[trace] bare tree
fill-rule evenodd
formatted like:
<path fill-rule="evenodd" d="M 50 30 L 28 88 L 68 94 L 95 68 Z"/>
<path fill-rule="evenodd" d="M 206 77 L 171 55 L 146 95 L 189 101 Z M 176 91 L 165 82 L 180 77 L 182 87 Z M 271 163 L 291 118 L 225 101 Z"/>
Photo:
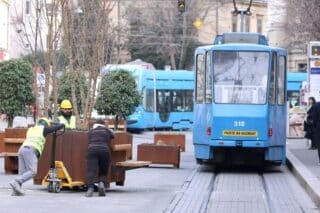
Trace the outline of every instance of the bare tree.
<path fill-rule="evenodd" d="M 88 127 L 89 121 L 91 117 L 91 113 L 96 101 L 96 94 L 98 75 L 99 77 L 101 69 L 105 64 L 105 62 L 109 59 L 112 46 L 108 46 L 114 38 L 113 27 L 110 21 L 110 14 L 116 5 L 116 1 L 106 0 L 89 0 L 91 1 L 82 0 L 78 1 L 78 7 L 74 7 L 68 0 L 62 0 L 62 12 L 63 34 L 63 45 L 66 50 L 69 63 L 67 71 L 69 73 L 71 84 L 71 97 L 78 126 L 84 128 Z M 83 123 L 80 123 L 80 110 L 78 106 L 79 101 L 76 96 L 76 81 L 84 76 L 87 78 L 86 84 L 88 89 L 86 94 L 84 88 L 80 88 L 80 101 L 83 117 Z"/>
<path fill-rule="evenodd" d="M 193 21 L 197 18 L 203 20 L 211 9 L 216 5 L 215 1 L 211 4 L 205 0 L 191 0 L 187 1 L 186 11 L 183 13 L 178 12 L 177 1 L 168 0 L 164 1 L 152 1 L 136 1 L 128 2 L 129 5 L 126 11 L 126 17 L 129 23 L 129 29 L 125 32 L 129 32 L 127 44 L 127 46 L 134 58 L 141 58 L 149 62 L 153 63 L 156 67 L 161 68 L 166 64 L 170 63 L 171 67 L 174 69 L 190 67 L 192 65 L 187 63 L 193 60 L 188 60 L 188 53 L 193 53 L 194 46 L 198 45 L 198 34 L 197 30 L 193 25 Z"/>
<path fill-rule="evenodd" d="M 37 67 L 41 64 L 41 69 L 45 77 L 45 85 L 41 86 L 40 90 L 43 90 L 42 96 L 43 100 L 40 105 L 41 110 L 40 115 L 43 116 L 48 116 L 48 109 L 52 106 L 49 100 L 51 87 L 53 89 L 54 99 L 57 100 L 57 90 L 58 86 L 55 78 L 58 58 L 60 57 L 56 53 L 59 47 L 61 31 L 60 12 L 60 0 L 52 0 L 48 1 L 44 0 L 34 0 L 25 2 L 20 0 L 12 1 L 12 24 L 18 36 L 17 37 L 20 45 L 15 48 L 23 50 L 22 55 L 30 54 L 31 55 L 30 59 L 33 67 Z M 38 85 L 35 83 L 34 91 L 38 91 Z M 39 98 L 36 98 L 36 106 L 39 106 Z M 34 82 L 37 82 L 37 75 L 35 75 Z"/>
<path fill-rule="evenodd" d="M 320 9 L 320 1 L 316 0 L 287 0 L 287 25 L 286 31 L 288 34 L 288 39 L 295 43 L 300 42 L 304 43 L 308 40 L 320 40 L 320 15 L 319 17 Z"/>

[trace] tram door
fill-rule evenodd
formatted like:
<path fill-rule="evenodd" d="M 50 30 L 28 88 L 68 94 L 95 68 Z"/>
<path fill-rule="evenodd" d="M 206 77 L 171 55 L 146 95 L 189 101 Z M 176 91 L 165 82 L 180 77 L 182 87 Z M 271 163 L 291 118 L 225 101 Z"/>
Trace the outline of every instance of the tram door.
<path fill-rule="evenodd" d="M 194 131 L 196 131 L 196 134 L 194 134 L 194 143 L 200 144 L 204 144 L 208 145 L 210 139 L 209 132 L 207 132 L 211 130 L 212 117 L 212 113 L 211 109 L 212 105 L 212 82 L 210 64 L 211 66 L 210 53 L 209 51 L 204 54 L 198 54 L 196 57 L 196 84 L 194 112 Z"/>
<path fill-rule="evenodd" d="M 286 56 L 279 56 L 275 51 L 272 55 L 271 71 L 270 75 L 269 96 L 268 105 L 269 103 L 269 139 L 270 147 L 267 153 L 267 160 L 281 160 L 280 157 L 284 154 L 286 126 L 286 109 L 285 100 L 286 68 Z"/>

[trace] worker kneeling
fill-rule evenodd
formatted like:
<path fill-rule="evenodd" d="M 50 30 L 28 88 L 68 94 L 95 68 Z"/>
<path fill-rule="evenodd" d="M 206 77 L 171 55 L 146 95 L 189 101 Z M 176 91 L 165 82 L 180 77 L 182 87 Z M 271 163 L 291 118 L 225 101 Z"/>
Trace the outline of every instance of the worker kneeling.
<path fill-rule="evenodd" d="M 16 196 L 20 196 L 25 195 L 21 187 L 23 183 L 31 179 L 35 176 L 37 172 L 37 168 L 38 160 L 41 155 L 45 145 L 46 139 L 45 137 L 50 133 L 57 131 L 63 128 L 64 124 L 51 125 L 51 122 L 46 118 L 40 118 L 37 123 L 37 125 L 28 129 L 26 136 L 26 138 L 23 143 L 19 149 L 18 154 L 18 168 L 19 176 L 14 179 L 14 180 L 9 183 L 13 191 L 12 195 Z"/>

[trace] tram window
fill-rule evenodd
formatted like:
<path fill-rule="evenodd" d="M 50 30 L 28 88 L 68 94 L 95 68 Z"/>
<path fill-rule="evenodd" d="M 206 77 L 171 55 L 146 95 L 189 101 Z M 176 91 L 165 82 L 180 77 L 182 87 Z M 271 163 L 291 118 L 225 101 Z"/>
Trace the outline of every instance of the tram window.
<path fill-rule="evenodd" d="M 278 88 L 277 100 L 278 104 L 283 105 L 285 102 L 285 84 L 286 82 L 285 78 L 286 62 L 286 58 L 284 56 L 280 56 L 279 58 L 278 69 L 278 84 L 277 88 Z"/>
<path fill-rule="evenodd" d="M 172 107 L 171 111 L 176 112 L 189 112 L 193 111 L 193 91 L 191 90 L 173 90 L 172 92 L 171 90 L 172 98 Z"/>
<path fill-rule="evenodd" d="M 192 112 L 193 110 L 193 92 L 191 89 L 190 91 L 186 91 L 185 94 L 185 111 L 188 112 Z"/>
<path fill-rule="evenodd" d="M 154 112 L 154 90 L 149 89 L 144 93 L 143 100 L 144 98 L 143 102 L 145 111 L 150 112 Z"/>
<path fill-rule="evenodd" d="M 170 91 L 164 90 L 157 90 L 157 112 L 170 112 L 171 109 L 169 108 L 171 107 L 170 102 L 171 102 L 170 99 Z"/>
<path fill-rule="evenodd" d="M 199 103 L 203 102 L 204 98 L 204 57 L 201 53 L 200 55 L 197 55 L 196 66 L 196 101 Z"/>
<path fill-rule="evenodd" d="M 214 68 L 213 73 L 214 81 L 214 102 L 217 103 L 246 104 L 265 104 L 267 96 L 267 77 L 269 65 L 269 54 L 266 52 L 249 52 L 221 51 L 213 53 L 213 62 Z"/>
<path fill-rule="evenodd" d="M 271 72 L 270 81 L 269 98 L 269 103 L 271 104 L 275 104 L 275 100 L 276 94 L 275 95 L 276 90 L 274 89 L 276 89 L 275 85 L 276 87 L 275 81 L 276 83 L 275 79 L 276 65 L 277 59 L 276 61 L 277 56 L 276 53 L 273 53 L 272 58 Z"/>
<path fill-rule="evenodd" d="M 171 110 L 171 95 L 169 90 L 157 90 L 157 112 L 170 112 Z"/>
<path fill-rule="evenodd" d="M 176 112 L 180 112 L 185 111 L 183 102 L 184 96 L 184 91 L 172 91 L 172 111 Z"/>
<path fill-rule="evenodd" d="M 288 97 L 288 99 L 290 106 L 291 109 L 293 106 L 297 106 L 299 104 L 300 100 L 300 95 L 299 91 L 289 91 L 287 95 Z"/>
<path fill-rule="evenodd" d="M 205 88 L 205 102 L 208 103 L 212 103 L 212 82 L 211 73 L 210 66 L 211 68 L 210 56 L 210 52 L 206 52 L 206 60 L 205 75 L 206 81 Z"/>

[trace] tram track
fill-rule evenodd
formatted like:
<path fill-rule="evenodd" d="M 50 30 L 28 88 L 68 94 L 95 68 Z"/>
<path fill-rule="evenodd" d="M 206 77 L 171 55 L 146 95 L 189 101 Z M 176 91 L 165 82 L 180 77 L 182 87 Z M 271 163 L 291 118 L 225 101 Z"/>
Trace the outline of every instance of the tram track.
<path fill-rule="evenodd" d="M 182 185 L 181 189 L 176 193 L 169 206 L 165 210 L 164 212 L 169 213 L 196 212 L 203 213 L 207 212 L 207 208 L 209 200 L 213 191 L 215 179 L 215 175 L 209 167 L 205 168 L 201 167 L 196 167 L 198 168 L 194 168 L 192 172 Z"/>
<path fill-rule="evenodd" d="M 170 204 L 164 212 L 172 212 L 176 213 L 185 212 L 198 212 L 202 213 L 221 212 L 251 212 L 268 213 L 293 212 L 301 213 L 308 212 L 303 201 L 299 197 L 299 192 L 292 188 L 292 176 L 288 178 L 287 168 L 285 171 L 268 171 L 265 173 L 251 170 L 247 171 L 230 170 L 214 172 L 211 169 L 199 167 L 193 169 L 192 173 L 188 177 L 179 191 L 175 195 Z"/>
<path fill-rule="evenodd" d="M 275 212 L 275 208 L 273 206 L 271 200 L 270 192 L 268 190 L 267 184 L 265 178 L 261 172 L 259 172 L 259 175 L 261 179 L 263 188 L 264 189 L 263 191 L 264 199 L 266 204 L 267 210 L 267 212 L 271 213 Z"/>

